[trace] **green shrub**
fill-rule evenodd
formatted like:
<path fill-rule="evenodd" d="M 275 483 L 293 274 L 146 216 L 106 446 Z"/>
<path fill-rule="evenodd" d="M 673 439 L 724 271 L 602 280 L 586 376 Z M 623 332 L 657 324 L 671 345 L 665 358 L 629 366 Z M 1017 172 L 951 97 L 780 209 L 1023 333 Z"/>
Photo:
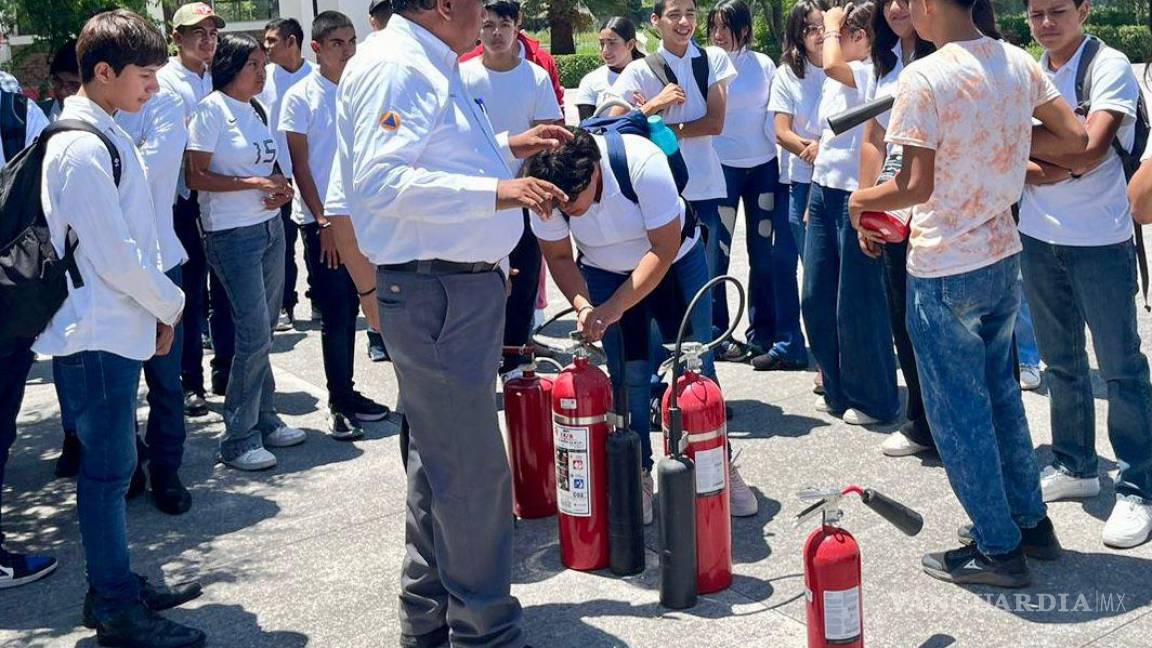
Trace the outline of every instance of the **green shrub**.
<path fill-rule="evenodd" d="M 1146 27 L 1129 25 L 1121 26 L 1099 25 L 1087 25 L 1086 31 L 1098 37 L 1110 46 L 1126 54 L 1132 63 L 1140 63 L 1146 61 L 1152 53 L 1152 37 Z"/>
<path fill-rule="evenodd" d="M 584 76 L 604 64 L 599 55 L 577 54 L 569 55 L 555 55 L 561 83 L 565 88 L 576 88 Z"/>
<path fill-rule="evenodd" d="M 1126 54 L 1133 63 L 1144 62 L 1152 53 L 1152 38 L 1146 26 L 1134 24 L 1136 20 L 1131 14 L 1113 10 L 1105 11 L 1094 10 L 1085 29 L 1089 33 L 1097 36 L 1110 46 Z M 1026 16 L 1022 14 L 1000 15 L 997 21 L 1005 40 L 1034 52 L 1042 50 L 1032 39 Z"/>

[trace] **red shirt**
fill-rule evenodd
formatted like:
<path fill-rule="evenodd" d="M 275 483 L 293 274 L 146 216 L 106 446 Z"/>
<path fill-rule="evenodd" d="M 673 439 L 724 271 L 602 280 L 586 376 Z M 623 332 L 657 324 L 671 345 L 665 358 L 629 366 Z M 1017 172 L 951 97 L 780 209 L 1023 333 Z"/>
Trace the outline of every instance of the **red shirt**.
<path fill-rule="evenodd" d="M 553 56 L 541 47 L 539 41 L 531 38 L 521 31 L 518 35 L 518 40 L 524 46 L 527 60 L 543 68 L 548 74 L 552 82 L 554 92 L 562 111 L 564 103 L 564 89 L 560 82 L 559 73 Z M 461 56 L 460 61 L 466 61 L 481 56 L 483 52 L 483 45 L 478 45 L 475 49 Z"/>

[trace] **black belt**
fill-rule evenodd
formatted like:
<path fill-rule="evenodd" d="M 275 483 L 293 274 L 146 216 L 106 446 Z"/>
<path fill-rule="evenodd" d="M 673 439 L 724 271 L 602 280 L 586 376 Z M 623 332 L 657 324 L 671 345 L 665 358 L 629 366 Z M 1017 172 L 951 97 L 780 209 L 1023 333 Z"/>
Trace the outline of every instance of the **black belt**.
<path fill-rule="evenodd" d="M 498 264 L 483 262 L 470 263 L 447 261 L 438 259 L 413 261 L 397 264 L 386 264 L 378 267 L 383 270 L 397 272 L 413 272 L 419 274 L 434 275 L 457 274 L 468 274 L 490 272 L 498 268 Z"/>

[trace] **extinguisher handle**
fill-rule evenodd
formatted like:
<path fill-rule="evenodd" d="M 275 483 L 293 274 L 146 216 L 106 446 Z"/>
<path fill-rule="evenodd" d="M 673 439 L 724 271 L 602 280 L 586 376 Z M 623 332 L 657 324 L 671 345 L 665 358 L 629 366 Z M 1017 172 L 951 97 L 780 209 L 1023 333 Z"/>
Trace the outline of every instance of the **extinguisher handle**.
<path fill-rule="evenodd" d="M 912 509 L 873 489 L 864 489 L 861 498 L 863 503 L 908 536 L 915 536 L 922 530 L 924 521 L 921 515 Z"/>

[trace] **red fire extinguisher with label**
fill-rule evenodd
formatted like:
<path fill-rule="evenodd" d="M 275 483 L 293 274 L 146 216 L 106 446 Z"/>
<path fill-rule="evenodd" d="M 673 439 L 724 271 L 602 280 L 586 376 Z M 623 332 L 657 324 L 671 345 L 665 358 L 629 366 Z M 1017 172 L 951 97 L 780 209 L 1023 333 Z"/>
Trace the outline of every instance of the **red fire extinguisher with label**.
<path fill-rule="evenodd" d="M 609 563 L 609 525 L 606 446 L 610 432 L 608 416 L 612 402 L 612 387 L 608 375 L 590 363 L 586 347 L 580 345 L 575 351 L 573 362 L 560 373 L 553 386 L 552 397 L 557 505 L 562 564 L 567 568 L 586 571 L 606 568 Z"/>
<path fill-rule="evenodd" d="M 804 547 L 804 575 L 809 648 L 863 648 L 863 619 L 861 558 L 858 544 L 852 534 L 838 525 L 844 514 L 840 508 L 841 497 L 850 494 L 859 495 L 862 502 L 909 536 L 917 535 L 923 527 L 923 519 L 917 512 L 874 490 L 850 486 L 843 489 L 809 489 L 798 494 L 801 499 L 815 502 L 797 516 L 796 526 L 819 513 L 822 517 L 821 526 L 809 535 Z"/>
<path fill-rule="evenodd" d="M 556 477 L 551 416 L 553 381 L 537 374 L 537 365 L 533 347 L 507 347 L 504 354 L 514 353 L 532 356 L 532 361 L 520 368 L 518 375 L 505 381 L 503 385 L 504 412 L 509 445 L 509 457 L 512 476 L 514 514 L 521 519 L 532 519 L 548 517 L 556 514 Z"/>
<path fill-rule="evenodd" d="M 700 595 L 728 589 L 732 582 L 731 520 L 730 516 L 728 447 L 724 399 L 719 386 L 701 374 L 704 346 L 696 342 L 682 345 L 685 373 L 675 382 L 683 429 L 680 444 L 680 452 L 694 463 L 695 471 L 695 504 L 697 588 Z M 662 407 L 666 454 L 670 454 L 670 408 L 672 392 L 671 386 L 663 396 Z"/>

